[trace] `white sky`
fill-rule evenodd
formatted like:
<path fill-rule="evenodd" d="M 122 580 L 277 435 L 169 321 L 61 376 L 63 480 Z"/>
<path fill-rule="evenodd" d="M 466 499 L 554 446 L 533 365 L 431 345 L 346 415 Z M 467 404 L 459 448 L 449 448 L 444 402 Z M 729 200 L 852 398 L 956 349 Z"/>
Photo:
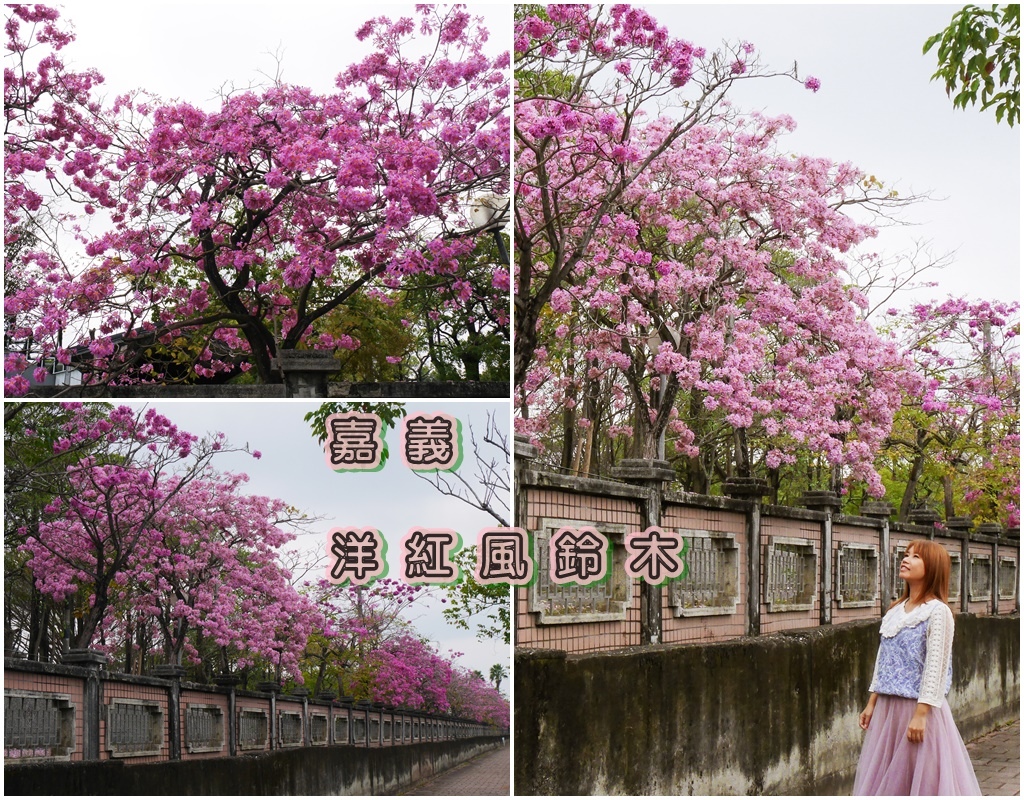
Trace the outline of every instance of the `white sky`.
<path fill-rule="evenodd" d="M 239 86 L 267 81 L 261 73 L 273 75 L 277 67 L 272 53 L 281 52 L 282 76 L 286 82 L 324 92 L 332 90 L 337 73 L 373 52 L 370 41 L 359 42 L 353 34 L 368 18 L 415 16 L 413 3 L 266 3 L 210 2 L 112 4 L 75 1 L 64 5 L 63 16 L 74 23 L 77 40 L 64 51 L 77 67 L 94 66 L 105 78 L 106 91 L 112 95 L 134 88 L 143 88 L 164 98 L 185 100 L 204 106 L 227 81 Z M 473 3 L 470 11 L 483 17 L 490 34 L 487 51 L 493 56 L 510 49 L 511 5 L 497 3 Z"/>
<path fill-rule="evenodd" d="M 755 45 L 765 66 L 784 71 L 797 61 L 801 78 L 812 75 L 822 81 L 816 94 L 784 78 L 741 82 L 732 98 L 738 108 L 792 116 L 799 127 L 785 139 L 792 151 L 852 163 L 904 195 L 929 193 L 935 199 L 906 208 L 900 216 L 909 225 L 885 229 L 865 250 L 893 255 L 914 250 L 915 242 L 927 242 L 934 257 L 955 253 L 952 265 L 924 276 L 940 285 L 914 294 L 913 301 L 950 295 L 1005 300 L 1020 298 L 1020 129 L 996 123 L 993 111 L 954 110 L 942 83 L 929 81 L 936 67 L 934 51 L 922 56 L 923 41 L 947 25 L 960 5 L 700 5 L 648 3 L 649 9 L 673 33 L 711 51 L 724 42 L 749 41 Z M 895 304 L 907 305 L 910 296 Z"/>
<path fill-rule="evenodd" d="M 280 498 L 317 520 L 312 533 L 300 535 L 291 547 L 314 554 L 318 568 L 309 578 L 317 581 L 327 567 L 326 536 L 331 527 L 352 526 L 376 527 L 388 541 L 389 577 L 398 579 L 399 538 L 415 526 L 458 530 L 465 546 L 473 544 L 479 531 L 497 524 L 491 517 L 437 491 L 404 466 L 398 454 L 398 430 L 388 430 L 385 436 L 391 456 L 381 472 L 334 472 L 326 466 L 323 452 L 302 416 L 320 403 L 299 401 L 234 401 L 127 401 L 118 405 L 154 407 L 182 429 L 198 435 L 220 430 L 235 447 L 246 444 L 263 455 L 259 461 L 244 453 L 223 453 L 213 463 L 221 471 L 248 474 L 246 493 Z M 491 666 L 499 662 L 509 668 L 509 648 L 501 642 L 477 641 L 473 631 L 462 631 L 448 624 L 442 617 L 441 591 L 434 590 L 434 596 L 417 600 L 409 617 L 418 631 L 436 643 L 441 651 L 465 653 L 456 662 L 466 668 L 479 670 L 487 677 Z M 476 469 L 470 438 L 470 424 L 481 444 L 489 413 L 493 414 L 501 431 L 510 431 L 509 403 L 501 401 L 425 401 L 405 404 L 409 412 L 447 412 L 462 421 L 465 455 L 459 472 L 471 479 Z M 500 451 L 482 444 L 482 452 L 496 457 Z"/>

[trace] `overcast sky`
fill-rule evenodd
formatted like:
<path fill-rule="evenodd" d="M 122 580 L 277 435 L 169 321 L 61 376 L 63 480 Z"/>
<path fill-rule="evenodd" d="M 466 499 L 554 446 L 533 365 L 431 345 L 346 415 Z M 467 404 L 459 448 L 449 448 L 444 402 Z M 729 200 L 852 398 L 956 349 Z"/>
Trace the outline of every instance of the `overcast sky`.
<path fill-rule="evenodd" d="M 243 453 L 224 453 L 213 462 L 220 471 L 248 474 L 246 492 L 279 498 L 317 519 L 310 525 L 311 533 L 300 534 L 292 547 L 312 554 L 317 566 L 309 578 L 320 579 L 327 564 L 326 537 L 331 527 L 354 526 L 377 528 L 388 540 L 389 577 L 398 579 L 399 538 L 414 527 L 449 528 L 459 532 L 465 544 L 472 544 L 480 530 L 496 524 L 491 517 L 439 492 L 404 466 L 398 456 L 398 430 L 387 431 L 385 438 L 392 456 L 380 472 L 334 472 L 325 465 L 323 450 L 302 417 L 319 404 L 300 401 L 155 401 L 147 403 L 126 401 L 124 405 L 154 407 L 183 429 L 198 435 L 219 431 L 225 433 L 230 444 L 260 451 L 260 460 Z M 501 642 L 477 641 L 473 633 L 456 629 L 443 620 L 442 592 L 434 590 L 434 596 L 416 601 L 409 617 L 418 631 L 438 644 L 440 650 L 465 653 L 456 663 L 470 669 L 478 669 L 487 677 L 491 666 L 499 662 L 509 668 L 509 648 Z M 428 401 L 405 404 L 409 413 L 444 411 L 462 422 L 466 457 L 458 470 L 473 482 L 476 469 L 470 437 L 471 426 L 484 453 L 502 462 L 501 451 L 482 442 L 490 413 L 501 431 L 509 431 L 509 403 L 478 401 Z"/>
<path fill-rule="evenodd" d="M 76 3 L 64 7 L 63 15 L 74 23 L 77 39 L 66 51 L 77 67 L 94 66 L 105 77 L 106 91 L 113 94 L 140 87 L 167 99 L 181 99 L 205 106 L 226 82 L 239 86 L 266 82 L 278 70 L 275 53 L 279 54 L 283 79 L 289 84 L 307 86 L 319 92 L 332 91 L 337 74 L 373 51 L 370 41 L 358 41 L 353 32 L 370 18 L 414 16 L 414 4 L 376 3 L 172 3 L 137 3 L 115 14 L 110 4 Z M 511 12 L 510 4 L 475 3 L 470 6 L 474 14 L 483 17 L 490 36 L 487 50 L 492 56 L 510 50 Z"/>
<path fill-rule="evenodd" d="M 817 94 L 788 79 L 748 81 L 737 86 L 733 98 L 737 107 L 793 116 L 798 129 L 785 140 L 793 151 L 855 164 L 904 196 L 929 194 L 935 199 L 906 208 L 900 216 L 907 225 L 886 229 L 865 249 L 890 255 L 914 251 L 917 242 L 926 243 L 935 259 L 952 252 L 953 264 L 927 277 L 940 285 L 914 294 L 913 300 L 950 295 L 1006 300 L 1020 296 L 1020 129 L 996 123 L 993 111 L 954 110 L 942 83 L 929 81 L 936 67 L 934 51 L 922 56 L 923 41 L 944 28 L 960 5 L 701 5 L 647 4 L 671 32 L 711 51 L 724 41 L 754 43 L 765 66 L 786 71 L 797 61 L 801 78 L 812 74 L 822 82 Z"/>

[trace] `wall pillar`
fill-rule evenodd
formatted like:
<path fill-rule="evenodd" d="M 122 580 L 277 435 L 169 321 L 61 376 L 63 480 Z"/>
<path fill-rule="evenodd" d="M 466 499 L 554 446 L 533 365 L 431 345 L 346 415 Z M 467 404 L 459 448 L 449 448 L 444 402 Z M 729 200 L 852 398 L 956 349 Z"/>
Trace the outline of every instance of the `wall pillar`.
<path fill-rule="evenodd" d="M 530 468 L 533 461 L 539 454 L 538 448 L 530 443 L 528 437 L 521 434 L 514 434 L 514 490 L 513 525 L 527 531 L 529 542 L 533 543 L 533 537 L 529 535 L 529 531 L 527 527 L 528 505 L 527 493 L 522 490 L 524 473 Z M 512 591 L 513 606 L 512 613 L 512 646 L 518 645 L 518 625 L 516 625 L 516 618 L 520 593 L 524 593 L 528 590 L 522 586 L 513 586 Z M 539 563 L 539 553 L 534 553 L 534 563 Z"/>
<path fill-rule="evenodd" d="M 811 510 L 821 511 L 826 515 L 821 526 L 820 546 L 821 550 L 819 590 L 819 620 L 822 625 L 831 624 L 834 597 L 833 576 L 834 551 L 833 544 L 833 517 L 842 508 L 842 501 L 835 492 L 827 491 L 804 492 L 800 504 Z"/>
<path fill-rule="evenodd" d="M 641 510 L 643 529 L 661 525 L 664 485 L 675 478 L 675 473 L 667 461 L 641 459 L 624 459 L 612 469 L 612 476 L 625 482 L 643 487 L 646 491 Z M 662 642 L 662 586 L 649 584 L 641 579 L 640 592 L 641 644 L 657 644 Z"/>
<path fill-rule="evenodd" d="M 885 501 L 868 501 L 861 504 L 859 515 L 877 520 L 879 524 L 879 553 L 880 575 L 881 612 L 883 616 L 887 612 L 890 601 L 886 594 L 890 589 L 892 582 L 890 555 L 890 519 L 895 510 L 891 504 Z"/>
<path fill-rule="evenodd" d="M 759 479 L 734 477 L 727 480 L 723 487 L 724 493 L 728 496 L 747 501 L 749 505 L 746 517 L 747 557 L 747 635 L 756 636 L 761 634 L 761 607 L 763 592 L 763 583 L 761 577 L 761 513 L 763 497 L 769 492 L 768 482 Z"/>
<path fill-rule="evenodd" d="M 331 351 L 301 350 L 289 350 L 283 349 L 278 351 L 277 357 L 271 360 L 271 368 L 279 371 L 283 378 L 287 397 L 323 398 L 328 396 L 328 377 L 340 370 L 341 364 Z"/>
<path fill-rule="evenodd" d="M 992 537 L 990 569 L 991 573 L 991 586 L 990 609 L 993 615 L 998 614 L 999 600 L 999 568 L 998 564 L 999 554 L 999 539 L 1003 534 L 1003 527 L 997 523 L 983 523 L 977 528 L 980 534 Z"/>
<path fill-rule="evenodd" d="M 185 668 L 179 665 L 157 665 L 150 671 L 153 676 L 169 680 L 170 684 L 167 691 L 167 705 L 168 709 L 167 722 L 169 756 L 169 760 L 181 760 L 181 742 L 180 683 L 186 672 Z"/>
<path fill-rule="evenodd" d="M 953 517 L 946 521 L 947 533 L 960 540 L 960 561 L 961 565 L 959 595 L 960 599 L 959 606 L 959 611 L 964 612 L 968 610 L 969 599 L 968 594 L 970 561 L 969 556 L 970 552 L 969 547 L 970 532 L 973 526 L 973 520 L 969 517 Z"/>
<path fill-rule="evenodd" d="M 103 709 L 102 688 L 100 673 L 107 662 L 107 656 L 99 651 L 84 649 L 71 649 L 61 657 L 64 664 L 84 667 L 90 671 L 83 687 L 83 716 L 82 720 L 83 740 L 83 760 L 88 761 L 98 761 L 100 757 L 100 721 Z"/>

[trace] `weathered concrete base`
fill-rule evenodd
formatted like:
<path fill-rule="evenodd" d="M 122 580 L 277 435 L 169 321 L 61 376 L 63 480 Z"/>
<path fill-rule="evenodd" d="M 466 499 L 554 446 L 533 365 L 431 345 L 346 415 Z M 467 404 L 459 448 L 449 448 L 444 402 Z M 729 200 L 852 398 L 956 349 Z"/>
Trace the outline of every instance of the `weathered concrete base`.
<path fill-rule="evenodd" d="M 849 794 L 863 738 L 857 719 L 866 701 L 878 643 L 879 622 L 856 622 L 770 636 L 754 637 L 707 645 L 662 646 L 572 657 L 558 651 L 517 651 L 515 661 L 515 787 L 517 795 L 634 795 Z M 1019 714 L 1019 617 L 979 617 L 957 614 L 951 707 L 962 734 L 969 739 Z"/>
<path fill-rule="evenodd" d="M 391 795 L 501 744 L 501 738 L 479 737 L 447 742 L 427 743 L 370 749 L 351 746 L 339 746 L 285 750 L 249 756 L 133 765 L 113 761 L 4 766 L 5 795 L 125 795 L 129 796 L 164 795 Z"/>

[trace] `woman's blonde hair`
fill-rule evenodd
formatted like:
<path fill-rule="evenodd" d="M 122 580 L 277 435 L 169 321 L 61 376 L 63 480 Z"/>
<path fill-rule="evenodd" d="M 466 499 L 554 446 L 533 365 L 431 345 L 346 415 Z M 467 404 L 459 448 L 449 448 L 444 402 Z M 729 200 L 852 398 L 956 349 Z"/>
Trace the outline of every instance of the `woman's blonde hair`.
<path fill-rule="evenodd" d="M 914 540 L 907 545 L 905 553 L 913 552 L 920 556 L 925 567 L 924 586 L 924 595 L 925 599 L 937 598 L 948 605 L 949 585 L 951 566 L 951 560 L 949 554 L 943 546 L 931 540 Z M 904 580 L 902 595 L 893 603 L 893 607 L 908 599 L 910 590 L 909 584 Z"/>

